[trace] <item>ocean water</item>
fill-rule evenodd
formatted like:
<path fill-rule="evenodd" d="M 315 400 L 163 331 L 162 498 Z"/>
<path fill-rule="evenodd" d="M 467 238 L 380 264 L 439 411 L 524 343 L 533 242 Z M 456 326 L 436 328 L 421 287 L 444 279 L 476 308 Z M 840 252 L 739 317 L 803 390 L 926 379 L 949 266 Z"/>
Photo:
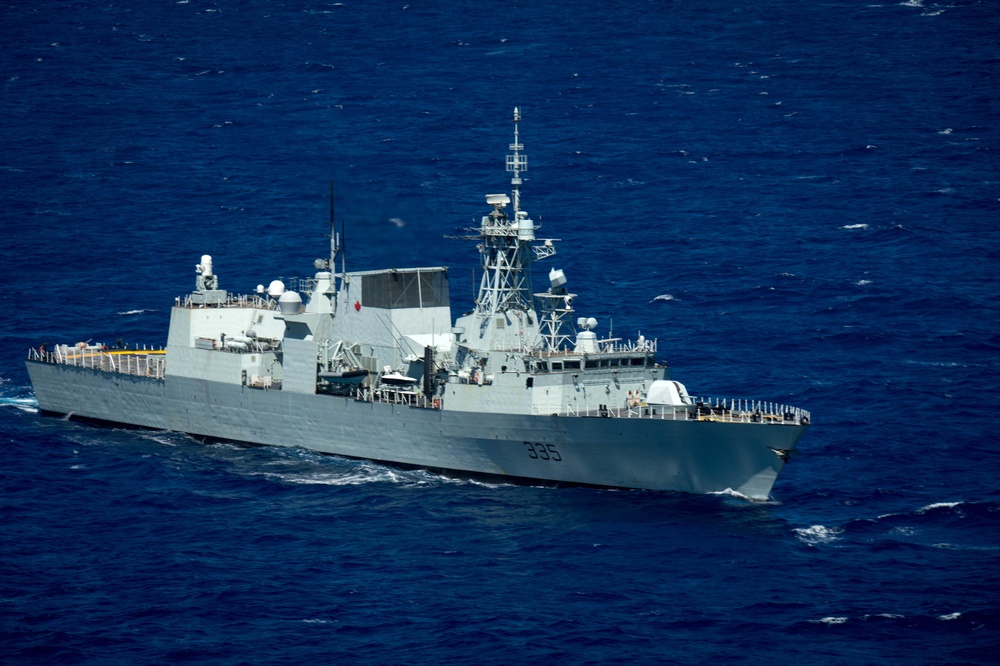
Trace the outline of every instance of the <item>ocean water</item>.
<path fill-rule="evenodd" d="M 1000 664 L 1000 444 L 997 440 L 1000 234 L 1000 9 L 991 1 L 821 2 L 435 2 L 180 1 L 156 2 L 7 1 L 0 10 L 0 246 L 5 276 L 0 364 L 0 660 L 3 664 L 595 663 Z M 346 218 L 348 268 L 448 264 L 455 315 L 471 306 L 475 247 L 449 239 L 484 212 L 483 194 L 509 189 L 504 163 L 516 104 L 529 163 L 522 201 L 560 250 L 545 266 L 565 269 L 580 313 L 623 335 L 656 337 L 661 354 L 693 394 L 770 399 L 809 409 L 814 423 L 766 503 L 728 496 L 521 486 L 439 476 L 288 449 L 200 443 L 181 434 L 97 426 L 40 415 L 22 362 L 29 347 L 80 340 L 164 344 L 172 299 L 191 290 L 199 256 L 211 253 L 224 289 L 246 292 L 277 277 L 306 276 L 327 247 L 328 181 L 335 180 L 338 217 Z"/>

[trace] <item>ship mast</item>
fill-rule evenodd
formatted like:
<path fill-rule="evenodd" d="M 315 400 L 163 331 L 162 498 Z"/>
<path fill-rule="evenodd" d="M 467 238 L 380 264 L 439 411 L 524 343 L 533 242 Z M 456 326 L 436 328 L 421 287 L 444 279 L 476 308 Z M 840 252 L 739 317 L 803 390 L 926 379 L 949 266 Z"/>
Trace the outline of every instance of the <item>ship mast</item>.
<path fill-rule="evenodd" d="M 521 172 L 527 170 L 527 157 L 521 153 L 523 146 L 520 142 L 517 123 L 520 119 L 519 109 L 514 109 L 514 142 L 509 145 L 514 152 L 506 157 L 507 170 L 512 172 L 513 217 L 503 211 L 512 199 L 502 194 L 487 195 L 487 203 L 493 206 L 493 211 L 483 218 L 479 233 L 481 261 L 483 272 L 475 312 L 482 317 L 481 324 L 484 328 L 488 326 L 489 318 L 510 311 L 525 313 L 532 312 L 530 267 L 533 253 L 531 243 L 535 240 L 534 223 L 520 207 Z"/>
<path fill-rule="evenodd" d="M 518 123 L 521 118 L 519 110 L 516 106 L 513 114 L 514 130 L 514 142 L 509 145 L 509 149 L 514 151 L 512 155 L 507 155 L 506 162 L 506 169 L 513 174 L 511 179 L 513 200 L 513 208 L 515 216 L 520 209 L 519 192 L 522 182 L 520 178 L 520 171 L 527 171 L 527 156 L 519 153 L 525 148 L 519 141 L 519 136 Z"/>

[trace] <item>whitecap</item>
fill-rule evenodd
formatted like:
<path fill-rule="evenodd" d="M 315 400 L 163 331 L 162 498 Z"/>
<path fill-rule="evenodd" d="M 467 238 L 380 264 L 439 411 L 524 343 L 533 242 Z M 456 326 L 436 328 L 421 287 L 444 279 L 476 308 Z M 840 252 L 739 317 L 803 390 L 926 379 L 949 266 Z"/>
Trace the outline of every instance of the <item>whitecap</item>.
<path fill-rule="evenodd" d="M 953 133 L 953 129 L 951 128 L 946 128 L 944 129 L 939 131 L 938 133 L 944 135 L 949 135 Z"/>
<path fill-rule="evenodd" d="M 860 286 L 864 286 L 872 283 L 872 281 L 870 280 L 862 279 L 855 282 L 855 285 Z"/>
<path fill-rule="evenodd" d="M 938 616 L 938 620 L 946 621 L 958 619 L 962 614 L 961 612 L 953 612 L 955 613 L 945 614 Z"/>
<path fill-rule="evenodd" d="M 662 294 L 653 298 L 650 302 L 664 302 L 676 300 L 674 296 L 670 294 Z"/>
<path fill-rule="evenodd" d="M 923 507 L 917 510 L 917 513 L 920 514 L 933 510 L 943 508 L 953 508 L 965 502 L 961 501 L 955 501 L 953 502 L 940 502 L 931 504 Z"/>
<path fill-rule="evenodd" d="M 120 311 L 116 313 L 121 316 L 125 316 L 141 314 L 149 312 L 155 312 L 155 309 L 134 309 L 136 310 Z"/>
<path fill-rule="evenodd" d="M 849 618 L 842 616 L 830 616 L 817 620 L 811 621 L 831 625 L 836 625 L 843 624 L 847 622 Z"/>
<path fill-rule="evenodd" d="M 865 223 L 860 223 L 856 224 L 844 225 L 839 228 L 843 229 L 865 229 L 869 228 L 869 225 Z"/>
<path fill-rule="evenodd" d="M 843 533 L 843 528 L 829 528 L 822 525 L 814 525 L 807 528 L 794 528 L 793 530 L 801 542 L 811 545 L 822 543 L 830 543 L 839 539 L 839 535 Z"/>

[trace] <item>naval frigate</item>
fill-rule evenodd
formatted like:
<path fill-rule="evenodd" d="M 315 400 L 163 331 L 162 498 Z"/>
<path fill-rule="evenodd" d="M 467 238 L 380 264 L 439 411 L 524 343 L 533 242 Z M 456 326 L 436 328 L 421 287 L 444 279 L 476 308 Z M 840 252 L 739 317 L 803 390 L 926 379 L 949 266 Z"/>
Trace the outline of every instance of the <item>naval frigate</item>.
<path fill-rule="evenodd" d="M 258 444 L 300 447 L 327 453 L 431 470 L 497 476 L 534 482 L 703 493 L 737 493 L 752 499 L 765 499 L 811 420 L 807 410 L 760 400 L 692 397 L 657 358 L 657 339 L 598 337 L 596 319 L 576 316 L 565 272 L 552 268 L 545 291 L 532 289 L 532 264 L 556 255 L 556 240 L 538 237 L 539 227 L 521 206 L 521 185 L 528 161 L 519 137 L 520 112 L 514 109 L 514 139 L 505 163 L 511 175 L 511 193 L 485 195 L 488 212 L 466 237 L 477 242 L 482 274 L 474 309 L 452 321 L 447 267 L 437 266 L 348 272 L 332 214 L 329 258 L 317 259 L 313 278 L 274 281 L 246 295 L 222 290 L 211 256 L 203 255 L 195 270 L 195 289 L 173 303 L 166 348 L 76 343 L 29 349 L 26 365 L 42 412 L 186 433 L 193 436 Z"/>

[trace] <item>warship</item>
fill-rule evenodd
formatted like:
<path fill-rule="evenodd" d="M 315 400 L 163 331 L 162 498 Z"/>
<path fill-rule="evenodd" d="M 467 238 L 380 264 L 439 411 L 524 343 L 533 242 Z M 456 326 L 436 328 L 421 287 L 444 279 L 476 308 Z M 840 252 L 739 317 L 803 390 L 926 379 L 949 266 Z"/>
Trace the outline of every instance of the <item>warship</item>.
<path fill-rule="evenodd" d="M 638 335 L 634 340 L 598 335 L 596 318 L 577 315 L 565 272 L 552 267 L 545 290 L 533 290 L 532 265 L 556 254 L 555 240 L 538 237 L 540 228 L 521 206 L 522 175 L 529 166 L 519 136 L 520 112 L 514 109 L 513 138 L 505 167 L 511 174 L 511 193 L 485 195 L 488 211 L 466 237 L 477 242 L 482 275 L 473 309 L 452 322 L 447 268 L 442 266 L 348 272 L 331 210 L 330 257 L 316 260 L 313 278 L 276 280 L 245 295 L 224 290 L 209 255 L 196 265 L 194 291 L 174 300 L 165 348 L 82 343 L 32 347 L 25 362 L 41 412 L 178 432 L 201 438 L 293 447 L 437 472 L 500 477 L 526 482 L 704 493 L 736 493 L 754 500 L 768 499 L 776 479 L 811 421 L 807 410 L 760 400 L 692 397 L 657 357 L 659 341 Z"/>

